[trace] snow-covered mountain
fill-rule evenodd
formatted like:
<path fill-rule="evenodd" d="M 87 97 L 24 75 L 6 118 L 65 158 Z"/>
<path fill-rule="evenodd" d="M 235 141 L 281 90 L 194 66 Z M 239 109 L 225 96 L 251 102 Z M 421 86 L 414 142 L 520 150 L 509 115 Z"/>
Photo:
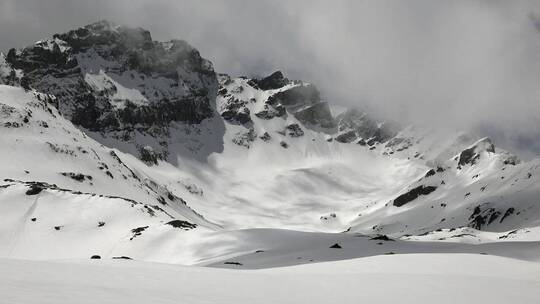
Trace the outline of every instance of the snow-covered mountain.
<path fill-rule="evenodd" d="M 540 232 L 540 158 L 525 163 L 484 138 L 464 132 L 455 134 L 377 119 L 360 109 L 335 110 L 337 106 L 323 99 L 315 84 L 287 79 L 280 71 L 259 79 L 216 74 L 211 63 L 185 41 L 154 42 L 148 31 L 119 26 L 103 21 L 43 40 L 21 50 L 11 50 L 0 58 L 0 181 L 0 257 L 41 259 L 105 257 L 225 267 L 263 268 L 395 253 L 454 252 L 491 254 L 533 260 L 539 260 Z"/>
<path fill-rule="evenodd" d="M 22 50 L 11 49 L 0 61 L 1 78 L 8 84 L 17 83 L 21 86 L 54 95 L 59 112 L 83 130 L 111 146 L 118 146 L 151 162 L 159 159 L 176 160 L 168 157 L 170 151 L 203 157 L 212 151 L 219 152 L 220 138 L 223 132 L 221 120 L 211 119 L 215 116 L 214 105 L 217 88 L 217 80 L 211 63 L 200 56 L 198 51 L 184 41 L 155 42 L 148 31 L 119 26 L 103 21 L 40 41 Z"/>

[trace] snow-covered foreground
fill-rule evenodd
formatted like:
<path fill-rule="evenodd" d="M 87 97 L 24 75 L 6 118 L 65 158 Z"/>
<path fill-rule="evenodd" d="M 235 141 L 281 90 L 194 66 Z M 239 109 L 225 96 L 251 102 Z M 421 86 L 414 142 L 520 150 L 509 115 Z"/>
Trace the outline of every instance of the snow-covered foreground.
<path fill-rule="evenodd" d="M 42 262 L 0 259 L 0 303 L 183 303 L 365 303 L 538 303 L 540 284 L 540 265 L 536 263 L 483 255 L 447 254 L 415 254 L 408 255 L 381 256 L 368 258 L 262 270 L 234 270 L 161 264 L 124 260 L 78 260 Z"/>

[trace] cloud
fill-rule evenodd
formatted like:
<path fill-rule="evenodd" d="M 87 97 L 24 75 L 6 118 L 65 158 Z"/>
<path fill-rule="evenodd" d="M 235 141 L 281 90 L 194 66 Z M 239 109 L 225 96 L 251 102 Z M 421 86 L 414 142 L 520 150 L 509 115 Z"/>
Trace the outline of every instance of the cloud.
<path fill-rule="evenodd" d="M 528 157 L 540 154 L 539 140 L 540 118 L 540 35 L 536 16 L 540 16 L 540 5 L 533 1 L 311 1 L 263 1 L 93 0 L 3 0 L 0 4 L 0 49 L 23 46 L 43 37 L 102 19 L 108 19 L 118 23 L 148 28 L 156 39 L 182 38 L 197 47 L 203 55 L 213 61 L 217 70 L 237 75 L 263 75 L 279 68 L 291 77 L 311 81 L 319 86 L 328 101 L 348 105 L 361 105 L 392 119 L 454 130 L 474 130 L 497 138 L 508 148 Z"/>

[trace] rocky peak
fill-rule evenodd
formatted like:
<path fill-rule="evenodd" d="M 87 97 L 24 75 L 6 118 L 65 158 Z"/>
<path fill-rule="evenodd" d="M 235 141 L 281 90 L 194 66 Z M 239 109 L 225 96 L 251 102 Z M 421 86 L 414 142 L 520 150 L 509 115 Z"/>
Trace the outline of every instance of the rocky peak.
<path fill-rule="evenodd" d="M 5 59 L 9 67 L 20 71 L 20 85 L 25 87 L 56 96 L 59 110 L 63 116 L 87 130 L 100 134 L 98 139 L 105 139 L 109 144 L 111 139 L 129 143 L 136 152 L 147 146 L 135 138 L 148 136 L 155 139 L 159 144 L 153 147 L 156 154 L 167 158 L 172 124 L 182 124 L 193 125 L 214 117 L 217 91 L 217 79 L 211 63 L 200 56 L 199 52 L 185 41 L 175 40 L 164 42 L 153 41 L 150 32 L 144 29 L 121 26 L 105 21 L 101 21 L 61 34 L 56 34 L 51 39 L 43 40 L 20 50 L 11 49 Z"/>
<path fill-rule="evenodd" d="M 260 79 L 251 79 L 253 80 L 249 84 L 255 85 L 262 90 L 267 90 L 278 89 L 285 86 L 285 85 L 289 84 L 290 81 L 286 78 L 284 76 L 282 72 L 281 71 L 277 71 L 264 78 Z"/>
<path fill-rule="evenodd" d="M 466 165 L 474 165 L 480 158 L 482 153 L 495 153 L 495 147 L 490 139 L 486 137 L 481 139 L 472 145 L 468 148 L 463 150 L 456 159 L 458 160 L 458 168 L 461 168 Z"/>
<path fill-rule="evenodd" d="M 375 143 L 382 143 L 387 141 L 397 135 L 398 128 L 392 124 L 384 122 L 378 122 L 364 112 L 357 109 L 349 109 L 336 117 L 338 128 L 338 132 L 341 134 L 336 139 L 341 142 L 351 142 L 360 140 L 361 144 L 365 145 L 366 143 L 371 146 Z"/>
<path fill-rule="evenodd" d="M 97 22 L 65 33 L 52 35 L 54 39 L 58 39 L 64 41 L 70 45 L 76 50 L 102 45 L 108 45 L 119 44 L 131 49 L 136 48 L 150 49 L 152 47 L 153 43 L 150 32 L 141 28 L 131 28 L 117 25 L 105 20 Z"/>
<path fill-rule="evenodd" d="M 331 129 L 335 127 L 335 122 L 327 102 L 321 100 L 320 93 L 314 84 L 300 82 L 296 81 L 294 85 L 289 88 L 279 91 L 268 98 L 266 102 L 268 108 L 274 108 L 278 113 L 280 108 L 283 108 L 308 127 L 313 127 L 317 129 Z"/>

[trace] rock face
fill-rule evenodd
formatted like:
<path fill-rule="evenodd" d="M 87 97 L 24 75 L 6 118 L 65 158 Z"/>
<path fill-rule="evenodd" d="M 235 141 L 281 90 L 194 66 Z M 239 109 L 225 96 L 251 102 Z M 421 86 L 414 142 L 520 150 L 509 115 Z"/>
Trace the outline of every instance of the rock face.
<path fill-rule="evenodd" d="M 299 84 L 288 89 L 280 91 L 269 97 L 265 104 L 279 114 L 284 113 L 284 109 L 308 127 L 313 127 L 327 129 L 335 128 L 335 122 L 328 105 L 326 102 L 321 101 L 320 93 L 314 85 L 305 83 L 299 83 Z"/>
<path fill-rule="evenodd" d="M 62 115 L 86 130 L 97 133 L 107 141 L 119 141 L 133 146 L 132 151 L 140 150 L 143 145 L 137 138 L 150 136 L 159 140 L 152 147 L 160 159 L 166 159 L 169 154 L 170 136 L 172 124 L 194 125 L 214 117 L 217 80 L 211 63 L 200 56 L 199 52 L 184 41 L 154 42 L 148 30 L 119 26 L 103 21 L 61 34 L 55 34 L 52 39 L 42 41 L 18 51 L 11 49 L 4 60 L 14 71 L 18 71 L 20 85 L 56 96 L 57 106 Z"/>
<path fill-rule="evenodd" d="M 334 118 L 332 116 L 328 103 L 324 102 L 318 102 L 299 110 L 295 112 L 295 117 L 304 123 L 311 126 L 319 126 L 326 129 L 333 129 L 336 125 Z"/>
<path fill-rule="evenodd" d="M 366 143 L 371 146 L 375 143 L 382 143 L 387 141 L 397 135 L 397 128 L 388 123 L 379 123 L 365 113 L 355 109 L 350 109 L 341 114 L 336 117 L 339 134 L 336 139 L 340 142 L 347 143 L 359 140 L 363 140 L 361 144 Z"/>
<path fill-rule="evenodd" d="M 486 203 L 478 205 L 474 208 L 472 213 L 469 218 L 470 221 L 468 226 L 476 229 L 481 230 L 485 226 L 489 225 L 495 222 L 502 223 L 506 218 L 514 213 L 515 208 L 511 207 L 504 207 L 504 209 L 498 209 L 495 207 L 490 206 L 490 203 Z"/>
<path fill-rule="evenodd" d="M 336 117 L 332 114 L 332 110 L 329 104 L 322 100 L 320 92 L 315 85 L 298 80 L 289 80 L 279 71 L 260 79 L 250 79 L 246 77 L 239 77 L 235 78 L 225 74 L 218 74 L 219 88 L 216 104 L 218 111 L 233 134 L 228 137 L 234 144 L 248 148 L 258 139 L 269 143 L 274 136 L 282 136 L 278 142 L 282 142 L 281 146 L 285 148 L 295 145 L 294 141 L 288 142 L 284 137 L 299 138 L 312 132 L 325 134 L 326 141 L 330 142 L 335 141 L 339 143 L 357 143 L 367 149 L 374 150 L 378 144 L 388 143 L 388 147 L 392 147 L 405 140 L 396 138 L 399 129 L 397 125 L 377 121 L 366 113 L 358 110 L 348 110 Z M 406 142 L 412 145 L 412 139 L 407 138 Z M 397 143 L 391 145 L 392 140 Z M 400 151 L 406 149 L 396 148 Z"/>
<path fill-rule="evenodd" d="M 2 53 L 0 53 L 0 84 L 12 85 L 16 85 L 17 74 L 15 70 L 7 63 L 5 55 Z"/>
<path fill-rule="evenodd" d="M 427 195 L 436 190 L 437 188 L 438 187 L 430 186 L 425 186 L 421 185 L 399 196 L 394 200 L 393 205 L 397 207 L 400 207 L 414 200 L 420 196 L 421 195 Z"/>
<path fill-rule="evenodd" d="M 296 124 L 291 124 L 286 126 L 285 130 L 285 134 L 290 137 L 300 137 L 304 135 L 304 132 L 299 125 L 295 123 Z"/>
<path fill-rule="evenodd" d="M 278 89 L 288 84 L 289 80 L 285 78 L 281 71 L 277 71 L 275 72 L 269 76 L 261 79 L 253 79 L 250 83 L 250 85 L 254 86 L 261 89 L 261 90 L 265 90 Z"/>
<path fill-rule="evenodd" d="M 459 156 L 458 163 L 458 169 L 466 165 L 474 165 L 478 159 L 480 159 L 482 152 L 495 153 L 495 148 L 493 144 L 489 138 L 484 138 L 479 141 L 470 147 L 462 151 Z"/>
<path fill-rule="evenodd" d="M 229 96 L 227 102 L 221 105 L 219 111 L 222 117 L 227 121 L 234 124 L 247 124 L 252 122 L 250 115 L 250 110 L 246 107 L 247 101 L 240 100 L 233 96 Z"/>
<path fill-rule="evenodd" d="M 298 86 L 293 87 L 287 90 L 281 91 L 277 93 L 270 97 L 268 103 L 271 104 L 276 104 L 278 103 L 292 110 L 295 107 L 301 107 L 305 105 L 309 105 L 314 104 L 320 102 L 320 93 L 314 85 L 310 84 L 303 84 Z"/>

